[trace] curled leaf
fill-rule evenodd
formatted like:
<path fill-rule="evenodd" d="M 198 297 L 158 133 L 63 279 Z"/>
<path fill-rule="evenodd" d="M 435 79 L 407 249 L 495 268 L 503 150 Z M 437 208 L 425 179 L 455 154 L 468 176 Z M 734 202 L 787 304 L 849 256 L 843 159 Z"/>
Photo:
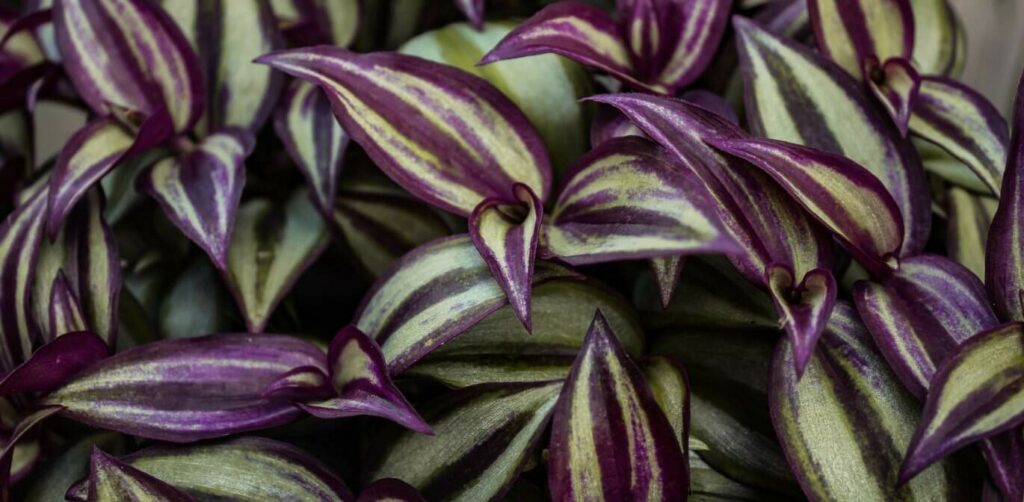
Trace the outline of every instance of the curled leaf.
<path fill-rule="evenodd" d="M 868 75 L 864 73 L 864 62 L 871 57 L 883 62 L 893 58 L 909 58 L 913 50 L 915 25 L 910 0 L 811 0 L 808 5 L 813 28 L 822 52 L 853 76 L 867 80 Z"/>

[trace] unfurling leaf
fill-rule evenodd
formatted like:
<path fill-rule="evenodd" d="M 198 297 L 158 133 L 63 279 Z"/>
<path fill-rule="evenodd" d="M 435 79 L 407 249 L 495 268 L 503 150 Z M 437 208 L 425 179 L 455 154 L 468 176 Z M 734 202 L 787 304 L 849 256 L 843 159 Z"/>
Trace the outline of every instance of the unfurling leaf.
<path fill-rule="evenodd" d="M 684 500 L 688 483 L 688 465 L 676 434 L 640 370 L 624 351 L 602 315 L 598 311 L 572 370 L 563 388 L 554 412 L 550 450 L 549 482 L 552 499 L 585 499 Z"/>

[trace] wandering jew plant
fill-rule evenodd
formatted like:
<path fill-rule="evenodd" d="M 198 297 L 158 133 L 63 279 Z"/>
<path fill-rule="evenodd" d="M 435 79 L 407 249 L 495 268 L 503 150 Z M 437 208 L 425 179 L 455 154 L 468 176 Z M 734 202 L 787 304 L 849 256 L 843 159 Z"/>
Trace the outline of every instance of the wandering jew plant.
<path fill-rule="evenodd" d="M 1010 118 L 960 80 L 968 38 L 947 0 L 455 0 L 0 0 L 0 500 L 37 501 L 811 500 L 1024 501 L 1024 81 Z M 72 135 L 61 138 L 53 124 L 85 115 Z"/>

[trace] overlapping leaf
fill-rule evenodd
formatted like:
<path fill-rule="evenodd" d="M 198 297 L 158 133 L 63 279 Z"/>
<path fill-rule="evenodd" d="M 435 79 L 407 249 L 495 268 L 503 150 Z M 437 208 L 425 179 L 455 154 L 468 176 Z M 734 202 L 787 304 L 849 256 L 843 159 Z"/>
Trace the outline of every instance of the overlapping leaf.
<path fill-rule="evenodd" d="M 978 195 L 952 185 L 947 192 L 947 253 L 950 258 L 966 267 L 981 278 L 986 277 L 985 270 L 986 254 L 985 250 L 991 224 L 998 206 L 998 200 L 988 196 Z"/>
<path fill-rule="evenodd" d="M 4 372 L 12 370 L 15 366 L 28 358 L 32 352 L 34 342 L 40 329 L 33 314 L 31 294 L 35 279 L 34 275 L 40 244 L 43 238 L 43 231 L 48 190 L 44 189 L 38 191 L 9 215 L 0 230 L 0 333 L 3 345 L 0 349 L 0 367 Z"/>
<path fill-rule="evenodd" d="M 986 250 L 986 286 L 997 313 L 1004 320 L 1024 320 L 1024 240 L 1021 236 L 1024 210 L 1024 81 L 1022 79 L 1014 109 L 1013 132 L 1002 182 L 999 206 L 993 218 Z"/>
<path fill-rule="evenodd" d="M 808 4 L 815 33 L 822 52 L 853 76 L 860 78 L 865 77 L 864 61 L 873 57 L 882 62 L 892 58 L 910 58 L 913 49 L 914 39 L 914 20 L 910 0 L 855 0 L 851 1 L 829 0 L 811 0 Z"/>
<path fill-rule="evenodd" d="M 116 459 L 98 449 L 94 449 L 90 462 L 90 470 L 88 490 L 88 502 L 191 502 L 192 498 L 164 482 Z"/>
<path fill-rule="evenodd" d="M 455 0 L 455 4 L 476 28 L 479 29 L 483 28 L 485 9 L 486 7 L 485 0 Z"/>

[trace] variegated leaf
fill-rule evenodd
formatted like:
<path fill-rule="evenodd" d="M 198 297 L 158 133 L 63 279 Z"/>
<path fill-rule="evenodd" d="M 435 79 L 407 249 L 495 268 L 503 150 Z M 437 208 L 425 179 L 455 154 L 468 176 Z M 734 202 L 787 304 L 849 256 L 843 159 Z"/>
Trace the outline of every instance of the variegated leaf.
<path fill-rule="evenodd" d="M 170 221 L 204 251 L 220 271 L 227 269 L 228 249 L 246 177 L 245 161 L 255 145 L 253 136 L 245 129 L 226 129 L 211 134 L 192 150 L 178 157 L 164 159 L 142 173 L 137 180 L 138 189 L 156 199 Z"/>
<path fill-rule="evenodd" d="M 917 105 L 918 97 L 922 83 L 922 78 L 909 60 L 904 58 L 892 58 L 880 63 L 875 58 L 870 58 L 866 63 L 867 83 L 872 92 L 878 99 L 895 123 L 902 136 L 906 136 L 908 131 L 912 113 L 912 108 Z"/>
<path fill-rule="evenodd" d="M 581 351 L 563 388 L 554 412 L 549 458 L 549 486 L 553 499 L 599 500 L 604 499 L 664 500 L 684 500 L 688 483 L 688 465 L 677 437 L 640 370 L 624 351 L 602 315 L 597 312 Z"/>
<path fill-rule="evenodd" d="M 226 276 L 229 285 L 251 331 L 261 332 L 278 304 L 290 290 L 297 279 L 319 256 L 329 242 L 326 226 L 306 193 L 300 191 L 293 194 L 282 206 L 265 199 L 249 200 L 239 208 L 237 222 L 228 248 Z"/>
<path fill-rule="evenodd" d="M 792 368 L 793 349 L 788 340 L 783 340 L 773 359 L 769 399 L 774 426 L 790 464 L 806 496 L 813 500 L 841 500 L 855 498 L 870 500 L 958 500 L 967 496 L 960 470 L 948 463 L 930 469 L 912 483 L 902 486 L 898 484 L 897 473 L 905 446 L 910 443 L 919 410 L 912 396 L 905 391 L 875 349 L 851 306 L 840 303 L 837 307 L 815 354 L 801 379 Z"/>
<path fill-rule="evenodd" d="M 1024 423 L 1024 324 L 1013 322 L 976 335 L 953 351 L 942 363 L 933 377 L 921 421 L 908 448 L 900 474 L 900 480 L 918 479 L 920 472 L 941 458 L 971 443 L 1014 428 Z"/>
<path fill-rule="evenodd" d="M 32 290 L 35 280 L 34 273 L 44 232 L 44 224 L 48 191 L 44 188 L 24 202 L 7 217 L 0 229 L 0 334 L 2 338 L 0 348 L 0 371 L 6 373 L 31 356 L 34 341 L 39 335 L 40 328 L 33 313 Z"/>
<path fill-rule="evenodd" d="M 567 376 L 592 320 L 595 307 L 602 310 L 626 351 L 634 358 L 643 354 L 644 337 L 639 321 L 627 301 L 608 289 L 590 281 L 573 278 L 558 278 L 536 286 L 533 292 L 533 332 L 527 333 L 508 304 L 491 314 L 466 332 L 411 366 L 406 374 L 433 378 L 451 387 L 463 387 L 485 383 L 518 383 L 562 380 Z"/>
<path fill-rule="evenodd" d="M 49 393 L 83 370 L 106 357 L 110 351 L 104 341 L 91 332 L 80 331 L 65 334 L 42 346 L 26 361 L 0 379 L 0 396 L 5 396 L 22 393 Z"/>
<path fill-rule="evenodd" d="M 475 501 L 500 501 L 530 459 L 533 451 L 541 439 L 562 385 L 557 382 L 542 383 L 509 385 L 479 385 L 456 391 L 435 401 L 423 415 L 433 426 L 436 436 L 426 436 L 406 430 L 398 433 L 392 429 L 380 431 L 384 444 L 378 443 L 377 452 L 367 465 L 367 479 L 398 478 L 413 486 L 428 500 Z"/>
<path fill-rule="evenodd" d="M 912 60 L 916 68 L 925 75 L 941 75 L 957 79 L 963 67 L 966 50 L 965 31 L 948 0 L 910 0 L 914 25 L 914 38 Z"/>
<path fill-rule="evenodd" d="M 988 239 L 990 226 L 998 206 L 998 200 L 988 196 L 975 194 L 952 185 L 947 192 L 947 236 L 946 249 L 949 257 L 967 268 L 980 278 L 985 278 L 985 246 Z"/>
<path fill-rule="evenodd" d="M 98 115 L 128 113 L 127 121 L 138 126 L 137 115 L 152 117 L 164 111 L 169 114 L 171 128 L 175 133 L 191 129 L 203 112 L 204 100 L 200 62 L 179 28 L 158 3 L 147 0 L 57 0 L 54 5 L 54 22 L 56 38 L 67 74 L 81 97 Z"/>
<path fill-rule="evenodd" d="M 672 298 L 678 286 L 686 260 L 684 256 L 674 256 L 676 257 L 656 258 L 650 260 L 651 269 L 661 302 L 662 309 L 667 309 L 671 303 Z"/>
<path fill-rule="evenodd" d="M 31 479 L 24 488 L 23 502 L 50 502 L 56 500 L 65 500 L 66 493 L 69 488 L 88 474 L 89 460 L 92 450 L 97 447 L 118 455 L 124 451 L 124 436 L 111 432 L 95 432 L 75 440 L 59 453 L 50 457 L 43 468 L 35 470 Z"/>
<path fill-rule="evenodd" d="M 457 337 L 507 303 L 505 293 L 491 275 L 487 265 L 481 257 L 468 236 L 463 234 L 436 240 L 420 246 L 394 263 L 389 271 L 377 281 L 364 298 L 355 318 L 357 328 L 377 340 L 392 375 L 400 373 L 435 349 Z M 572 273 L 562 267 L 544 262 L 538 262 L 534 274 L 534 284 Z"/>
<path fill-rule="evenodd" d="M 922 80 L 920 92 L 913 104 L 910 127 L 912 133 L 938 145 L 969 167 L 993 194 L 998 195 L 1008 147 L 1008 132 L 1007 125 L 996 107 L 978 92 L 954 80 L 938 77 L 927 77 Z"/>
<path fill-rule="evenodd" d="M 1019 88 L 1014 110 L 1013 125 L 1013 134 L 1009 144 L 1006 169 L 1003 175 L 1000 202 L 991 224 L 986 250 L 985 283 L 996 312 L 1004 320 L 1024 321 L 1024 243 L 1021 227 L 1024 222 L 1024 79 Z"/>
<path fill-rule="evenodd" d="M 472 241 L 505 294 L 517 316 L 529 332 L 532 328 L 530 296 L 534 267 L 544 211 L 543 202 L 525 185 L 517 183 L 513 189 L 517 203 L 507 204 L 499 199 L 486 199 L 479 204 L 470 217 L 469 232 Z"/>
<path fill-rule="evenodd" d="M 43 421 L 61 411 L 60 406 L 44 406 L 18 420 L 2 440 L 2 449 L 0 449 L 0 497 L 8 498 L 7 489 L 15 482 L 27 475 L 41 454 L 41 445 L 35 440 L 34 435 L 38 433 L 38 428 Z"/>
<path fill-rule="evenodd" d="M 485 0 L 455 0 L 455 4 L 459 9 L 469 20 L 471 24 L 479 30 L 483 28 L 485 11 Z"/>
<path fill-rule="evenodd" d="M 214 335 L 209 337 L 154 342 L 116 354 L 89 368 L 41 400 L 40 404 L 61 407 L 61 414 L 95 427 L 115 430 L 137 436 L 176 442 L 194 441 L 283 424 L 302 416 L 302 412 L 288 401 L 266 397 L 262 393 L 268 385 L 295 368 L 313 366 L 325 372 L 323 352 L 315 346 L 293 337 L 268 335 Z"/>
<path fill-rule="evenodd" d="M 494 198 L 509 202 L 514 201 L 513 184 L 524 183 L 543 201 L 547 197 L 551 182 L 551 170 L 543 144 L 524 115 L 499 91 L 482 79 L 448 66 L 394 53 L 355 54 L 340 48 L 320 47 L 279 52 L 261 57 L 258 61 L 318 85 L 324 89 L 343 128 L 391 178 L 418 197 L 445 210 L 468 216 L 483 199 Z"/>
<path fill-rule="evenodd" d="M 349 139 L 334 117 L 329 103 L 323 92 L 311 84 L 296 80 L 291 85 L 282 100 L 274 119 L 274 128 L 292 160 L 308 182 L 318 208 L 326 214 L 330 214 L 337 190 L 338 177 Z"/>
<path fill-rule="evenodd" d="M 910 0 L 810 0 L 808 4 L 815 35 L 822 52 L 856 78 L 869 79 L 864 63 L 871 57 L 883 63 L 891 58 L 910 58 L 914 47 L 914 19 Z"/>
<path fill-rule="evenodd" d="M 197 134 L 204 136 L 225 128 L 237 127 L 255 133 L 269 116 L 282 88 L 282 76 L 268 68 L 250 63 L 254 58 L 283 46 L 282 41 L 268 0 L 240 0 L 218 1 L 194 0 L 160 0 L 161 4 L 180 29 L 197 55 L 205 78 L 205 113 L 196 126 Z"/>
<path fill-rule="evenodd" d="M 192 502 L 193 498 L 162 481 L 114 458 L 95 447 L 90 460 L 90 469 L 87 502 Z"/>
<path fill-rule="evenodd" d="M 640 138 L 621 138 L 606 142 L 579 160 L 567 175 L 549 222 L 544 228 L 544 254 L 574 264 L 585 264 L 612 260 L 674 256 L 686 253 L 732 253 L 740 251 L 719 220 L 718 212 L 704 186 L 671 159 L 670 154 L 658 146 Z"/>
<path fill-rule="evenodd" d="M 85 317 L 78 299 L 63 272 L 60 271 L 51 288 L 51 295 L 49 301 L 48 315 L 39 321 L 41 325 L 45 319 L 48 332 L 54 336 L 58 336 L 70 332 L 83 331 L 87 329 Z"/>
<path fill-rule="evenodd" d="M 657 403 L 663 412 L 674 432 L 684 456 L 689 456 L 690 400 L 690 386 L 686 370 L 678 361 L 670 357 L 662 356 L 653 356 L 645 359 L 640 367 Z"/>
<path fill-rule="evenodd" d="M 927 239 L 930 223 L 930 209 L 926 180 L 923 169 L 909 142 L 901 138 L 889 119 L 876 110 L 859 84 L 822 57 L 795 43 L 779 37 L 742 18 L 735 18 L 734 23 L 738 32 L 741 72 L 744 81 L 747 115 L 751 128 L 760 136 L 800 144 L 845 156 L 865 168 L 881 181 L 898 206 L 903 220 L 902 256 L 911 256 L 921 251 Z"/>

